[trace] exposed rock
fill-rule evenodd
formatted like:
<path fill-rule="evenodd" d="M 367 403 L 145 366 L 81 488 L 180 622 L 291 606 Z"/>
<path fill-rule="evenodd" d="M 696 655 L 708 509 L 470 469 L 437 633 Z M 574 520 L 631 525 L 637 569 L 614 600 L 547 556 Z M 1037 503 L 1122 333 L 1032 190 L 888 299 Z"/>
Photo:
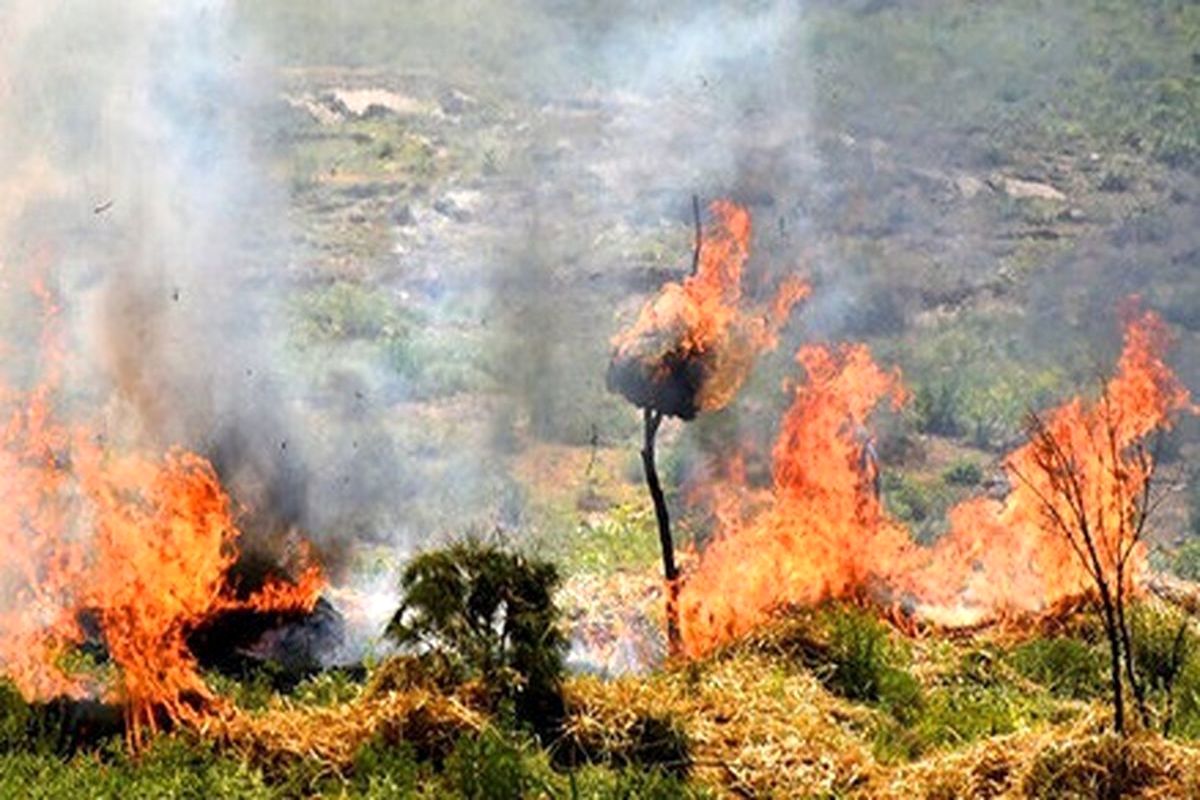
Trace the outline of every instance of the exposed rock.
<path fill-rule="evenodd" d="M 460 115 L 472 109 L 477 105 L 477 101 L 468 95 L 456 89 L 449 89 L 442 93 L 438 99 L 439 104 L 443 113 L 453 116 Z"/>
<path fill-rule="evenodd" d="M 335 88 L 316 95 L 296 96 L 283 96 L 287 104 L 308 114 L 321 125 L 332 126 L 349 119 L 362 119 L 393 115 L 404 115 L 408 116 L 437 114 L 440 110 L 431 103 L 392 91 L 380 88 L 356 89 Z"/>
<path fill-rule="evenodd" d="M 967 175 L 960 175 L 954 179 L 954 185 L 960 195 L 965 199 L 972 199 L 982 191 L 987 188 L 987 184 L 982 180 L 973 176 Z"/>
<path fill-rule="evenodd" d="M 1061 191 L 1046 183 L 1019 179 L 1001 175 L 995 175 L 988 181 L 988 185 L 1010 197 L 1017 199 L 1037 199 L 1053 201 L 1063 201 L 1067 198 Z"/>
<path fill-rule="evenodd" d="M 453 198 L 446 197 L 435 201 L 433 204 L 433 209 L 443 216 L 458 222 L 464 222 L 469 221 L 471 215 L 468 211 L 460 207 Z"/>

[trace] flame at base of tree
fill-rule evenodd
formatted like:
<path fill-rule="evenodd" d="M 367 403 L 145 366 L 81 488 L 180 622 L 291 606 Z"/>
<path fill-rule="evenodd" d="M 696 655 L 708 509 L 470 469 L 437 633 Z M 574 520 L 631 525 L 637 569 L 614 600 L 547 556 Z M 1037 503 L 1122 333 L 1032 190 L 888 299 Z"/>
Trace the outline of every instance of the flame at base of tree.
<path fill-rule="evenodd" d="M 297 582 L 271 581 L 248 599 L 237 599 L 225 575 L 237 557 L 238 531 L 230 502 L 209 462 L 194 454 L 175 449 L 161 458 L 109 450 L 95 431 L 56 422 L 53 411 L 61 354 L 52 333 L 43 339 L 44 382 L 27 394 L 0 386 L 0 402 L 7 421 L 0 433 L 0 541 L 6 557 L 0 575 L 6 601 L 0 614 L 0 669 L 27 699 L 97 696 L 125 706 L 128 743 L 135 748 L 163 721 L 194 722 L 220 705 L 200 677 L 196 660 L 186 646 L 186 636 L 198 623 L 224 610 L 242 608 L 270 611 L 312 610 L 324 583 L 319 567 L 308 565 Z M 116 669 L 110 680 L 70 668 L 70 650 L 90 638 L 99 638 Z"/>
<path fill-rule="evenodd" d="M 932 547 L 920 547 L 880 506 L 866 469 L 865 421 L 883 400 L 903 401 L 899 376 L 877 368 L 864 345 L 806 346 L 796 356 L 805 371 L 773 450 L 772 491 L 747 515 L 744 489 L 735 479 L 711 493 L 719 531 L 683 584 L 680 600 L 685 652 L 695 657 L 752 629 L 781 607 L 849 597 L 902 598 L 929 622 L 962 625 L 1019 613 L 1041 612 L 1090 590 L 1088 571 L 1071 542 L 1048 523 L 1043 498 L 1055 496 L 1035 466 L 1035 443 L 1026 444 L 1004 460 L 1015 487 L 1005 499 L 974 498 L 950 510 L 951 530 Z M 1164 324 L 1153 313 L 1141 312 L 1127 322 L 1123 353 L 1099 400 L 1074 399 L 1044 416 L 1045 428 L 1070 452 L 1087 495 L 1094 529 L 1130 517 L 1153 467 L 1144 452 L 1137 458 L 1128 449 L 1154 431 L 1169 425 L 1174 412 L 1192 409 L 1188 395 L 1163 360 L 1168 341 Z M 1141 571 L 1145 553 L 1138 549 L 1127 573 L 1131 581 Z M 1100 537 L 1101 559 L 1112 559 L 1118 546 Z"/>
<path fill-rule="evenodd" d="M 778 607 L 850 594 L 867 581 L 884 553 L 902 552 L 908 533 L 887 518 L 861 468 L 864 423 L 875 406 L 888 398 L 898 405 L 904 398 L 898 374 L 881 371 L 861 344 L 834 348 L 811 345 L 800 349 L 796 359 L 806 372 L 806 380 L 794 388 L 795 396 L 773 450 L 773 491 L 764 509 L 742 522 L 743 488 L 739 477 L 723 488 L 714 499 L 720 530 L 682 586 L 680 601 L 685 653 L 696 656 L 759 625 Z"/>

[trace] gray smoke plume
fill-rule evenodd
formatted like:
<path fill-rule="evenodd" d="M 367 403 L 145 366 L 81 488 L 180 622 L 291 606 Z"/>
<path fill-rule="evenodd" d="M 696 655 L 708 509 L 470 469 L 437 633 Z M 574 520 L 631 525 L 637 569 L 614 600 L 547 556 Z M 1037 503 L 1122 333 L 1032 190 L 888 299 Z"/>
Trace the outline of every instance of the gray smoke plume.
<path fill-rule="evenodd" d="M 286 222 L 286 198 L 264 171 L 270 161 L 256 113 L 274 99 L 268 66 L 251 38 L 233 33 L 229 4 L 213 0 L 172 3 L 89 0 L 85 2 L 17 2 L 5 12 L 0 153 L 9 169 L 0 226 L 3 261 L 10 270 L 42 273 L 56 293 L 69 331 L 67 401 L 81 420 L 104 416 L 104 434 L 116 443 L 161 451 L 178 445 L 209 457 L 241 509 L 248 582 L 287 562 L 296 535 L 312 540 L 323 563 L 337 575 L 354 536 L 373 532 L 390 462 L 387 447 L 351 445 L 352 438 L 371 443 L 370 432 L 331 431 L 301 416 L 302 389 L 286 366 L 284 298 L 294 254 Z M 8 327 L 8 347 L 36 353 L 36 319 Z M 12 280 L 10 303 L 28 302 L 20 280 Z"/>

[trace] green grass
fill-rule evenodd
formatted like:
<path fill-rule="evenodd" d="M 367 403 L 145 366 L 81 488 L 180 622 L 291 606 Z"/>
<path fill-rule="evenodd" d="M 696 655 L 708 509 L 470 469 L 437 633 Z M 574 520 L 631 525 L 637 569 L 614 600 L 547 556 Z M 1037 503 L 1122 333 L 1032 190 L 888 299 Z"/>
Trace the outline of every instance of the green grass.
<path fill-rule="evenodd" d="M 1017 646 L 1010 655 L 1011 664 L 1021 675 L 1044 686 L 1054 695 L 1066 698 L 1085 700 L 1101 696 L 1106 690 L 1107 656 L 1096 646 L 1071 637 L 1055 637 L 1044 639 L 1034 639 Z"/>
<path fill-rule="evenodd" d="M 646 568 L 656 564 L 661 556 L 658 540 L 657 527 L 653 512 L 648 503 L 618 505 L 598 519 L 579 521 L 570 535 L 564 535 L 558 530 L 548 530 L 538 538 L 536 550 L 554 560 L 566 575 L 584 573 L 608 575 L 618 570 Z"/>

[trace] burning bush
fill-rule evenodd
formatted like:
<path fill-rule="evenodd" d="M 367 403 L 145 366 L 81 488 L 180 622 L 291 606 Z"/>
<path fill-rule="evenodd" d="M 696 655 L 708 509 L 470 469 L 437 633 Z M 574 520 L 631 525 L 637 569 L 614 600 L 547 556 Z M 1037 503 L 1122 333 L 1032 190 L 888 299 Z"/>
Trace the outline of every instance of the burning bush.
<path fill-rule="evenodd" d="M 0 434 L 0 539 L 8 559 L 0 571 L 0 581 L 18 603 L 0 613 L 0 667 L 28 700 L 99 697 L 124 708 L 127 740 L 134 750 L 165 723 L 199 722 L 219 704 L 203 680 L 186 637 L 205 621 L 227 610 L 248 609 L 262 612 L 312 610 L 325 580 L 316 564 L 308 564 L 295 583 L 283 578 L 264 582 L 257 592 L 239 598 L 227 572 L 237 559 L 239 534 L 233 506 L 210 462 L 195 454 L 176 448 L 161 457 L 111 445 L 103 434 L 80 423 L 63 423 L 56 416 L 63 357 L 53 322 L 58 306 L 41 286 L 35 288 L 45 307 L 44 345 L 45 379 L 29 393 L 0 385 L 0 410 L 8 419 Z M 116 668 L 104 677 L 73 669 L 68 655 L 86 642 L 106 653 Z"/>
<path fill-rule="evenodd" d="M 1110 584 L 1126 586 L 1141 575 L 1145 554 L 1140 539 L 1153 458 L 1140 443 L 1158 428 L 1169 426 L 1173 414 L 1193 408 L 1187 394 L 1164 361 L 1168 338 L 1161 321 L 1150 312 L 1132 314 L 1125 329 L 1125 347 L 1112 376 L 1094 401 L 1078 398 L 1037 418 L 1030 443 L 1010 454 L 1004 463 L 1015 488 L 1002 499 L 979 497 L 959 504 L 949 511 L 950 531 L 931 547 L 919 547 L 880 504 L 865 468 L 864 427 L 875 406 L 888 397 L 898 404 L 905 396 L 897 374 L 881 370 L 863 345 L 805 346 L 797 357 L 806 374 L 785 417 L 773 452 L 772 493 L 745 505 L 755 511 L 743 516 L 741 499 L 753 494 L 734 481 L 711 490 L 719 531 L 681 587 L 680 603 L 686 652 L 696 656 L 759 625 L 780 607 L 861 594 L 953 628 L 1016 613 L 1040 613 L 1095 589 L 1093 573 L 1106 576 L 1121 563 Z M 1099 565 L 1079 558 L 1084 544 L 1072 528 L 1054 524 L 1056 518 L 1087 525 L 1102 555 Z M 1062 476 L 1072 476 L 1089 494 L 1070 498 L 1059 491 Z"/>

